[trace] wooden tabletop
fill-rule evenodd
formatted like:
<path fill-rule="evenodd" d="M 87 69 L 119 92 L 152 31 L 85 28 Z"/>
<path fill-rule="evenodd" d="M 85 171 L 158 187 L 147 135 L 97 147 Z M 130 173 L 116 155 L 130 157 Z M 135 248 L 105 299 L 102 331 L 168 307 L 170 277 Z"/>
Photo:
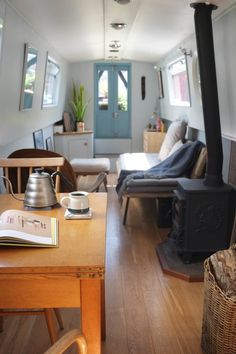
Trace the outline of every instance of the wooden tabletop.
<path fill-rule="evenodd" d="M 79 277 L 97 277 L 103 278 L 105 266 L 105 245 L 106 223 L 106 215 L 107 197 L 106 193 L 91 193 L 89 196 L 90 206 L 93 212 L 92 219 L 86 220 L 64 220 L 65 209 L 60 207 L 45 211 L 40 210 L 28 211 L 31 213 L 46 215 L 58 218 L 59 222 L 59 247 L 57 248 L 9 247 L 4 246 L 0 247 L 0 274 L 18 274 L 16 273 L 27 274 L 31 273 L 38 274 L 73 274 Z M 10 195 L 0 195 L 0 213 L 7 209 L 14 209 L 25 210 L 22 202 L 16 200 Z M 58 201 L 67 194 L 57 194 Z"/>

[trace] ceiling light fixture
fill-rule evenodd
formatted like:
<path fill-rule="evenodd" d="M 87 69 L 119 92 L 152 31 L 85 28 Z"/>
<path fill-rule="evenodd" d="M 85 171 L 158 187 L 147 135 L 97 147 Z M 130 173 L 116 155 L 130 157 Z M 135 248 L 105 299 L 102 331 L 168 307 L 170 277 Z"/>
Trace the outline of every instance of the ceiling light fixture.
<path fill-rule="evenodd" d="M 127 24 L 120 22 L 119 23 L 117 22 L 113 23 L 111 23 L 110 26 L 114 29 L 119 30 L 124 29 L 127 25 Z"/>
<path fill-rule="evenodd" d="M 113 0 L 119 4 L 124 5 L 130 3 L 131 0 Z"/>
<path fill-rule="evenodd" d="M 119 41 L 113 41 L 109 44 L 109 48 L 110 47 L 114 49 L 120 48 L 121 47 L 121 43 L 120 45 Z"/>

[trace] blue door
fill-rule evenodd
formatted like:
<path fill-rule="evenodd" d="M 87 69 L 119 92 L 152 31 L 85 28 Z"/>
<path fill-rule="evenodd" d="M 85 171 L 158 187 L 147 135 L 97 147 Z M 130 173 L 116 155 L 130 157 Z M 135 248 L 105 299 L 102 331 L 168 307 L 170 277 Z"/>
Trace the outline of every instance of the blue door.
<path fill-rule="evenodd" d="M 131 134 L 130 113 L 130 64 L 111 64 L 95 64 L 95 134 L 96 138 L 129 138 Z"/>

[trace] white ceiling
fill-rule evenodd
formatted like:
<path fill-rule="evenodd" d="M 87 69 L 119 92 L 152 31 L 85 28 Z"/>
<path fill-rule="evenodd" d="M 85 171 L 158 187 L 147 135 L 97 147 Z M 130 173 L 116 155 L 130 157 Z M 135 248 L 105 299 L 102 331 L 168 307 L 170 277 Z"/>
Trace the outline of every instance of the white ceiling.
<path fill-rule="evenodd" d="M 109 42 L 119 40 L 122 46 L 117 55 L 118 59 L 134 60 L 154 63 L 194 31 L 194 11 L 190 6 L 191 0 L 132 0 L 128 5 L 121 5 L 112 0 L 8 0 L 24 17 L 64 58 L 71 62 L 106 59 L 115 54 L 109 52 Z M 236 3 L 236 0 L 216 0 L 211 2 L 218 5 L 218 9 L 212 13 L 214 18 Z M 127 25 L 125 29 L 117 31 L 110 27 L 111 22 L 125 22 Z"/>

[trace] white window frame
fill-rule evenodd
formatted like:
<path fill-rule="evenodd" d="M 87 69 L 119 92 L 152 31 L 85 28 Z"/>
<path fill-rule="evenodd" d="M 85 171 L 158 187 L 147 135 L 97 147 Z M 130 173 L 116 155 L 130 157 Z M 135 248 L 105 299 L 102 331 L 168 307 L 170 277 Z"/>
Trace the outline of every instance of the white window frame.
<path fill-rule="evenodd" d="M 190 99 L 189 78 L 187 65 L 186 58 L 185 56 L 181 56 L 167 65 L 167 73 L 168 83 L 169 95 L 170 105 L 179 106 L 185 106 L 189 107 L 191 104 Z M 178 74 L 179 73 L 186 73 L 186 90 L 188 98 L 187 100 L 182 100 L 178 98 L 181 96 L 180 92 L 176 92 L 178 89 L 178 87 L 174 86 L 173 81 L 173 76 Z"/>
<path fill-rule="evenodd" d="M 1 65 L 1 60 L 3 48 L 3 35 L 5 23 L 5 3 L 0 1 L 0 20 L 1 18 L 0 25 L 0 67 Z"/>
<path fill-rule="evenodd" d="M 44 88 L 43 93 L 42 104 L 42 108 L 51 107 L 56 106 L 58 102 L 58 98 L 60 83 L 60 67 L 58 63 L 47 53 L 46 65 L 45 69 Z"/>

